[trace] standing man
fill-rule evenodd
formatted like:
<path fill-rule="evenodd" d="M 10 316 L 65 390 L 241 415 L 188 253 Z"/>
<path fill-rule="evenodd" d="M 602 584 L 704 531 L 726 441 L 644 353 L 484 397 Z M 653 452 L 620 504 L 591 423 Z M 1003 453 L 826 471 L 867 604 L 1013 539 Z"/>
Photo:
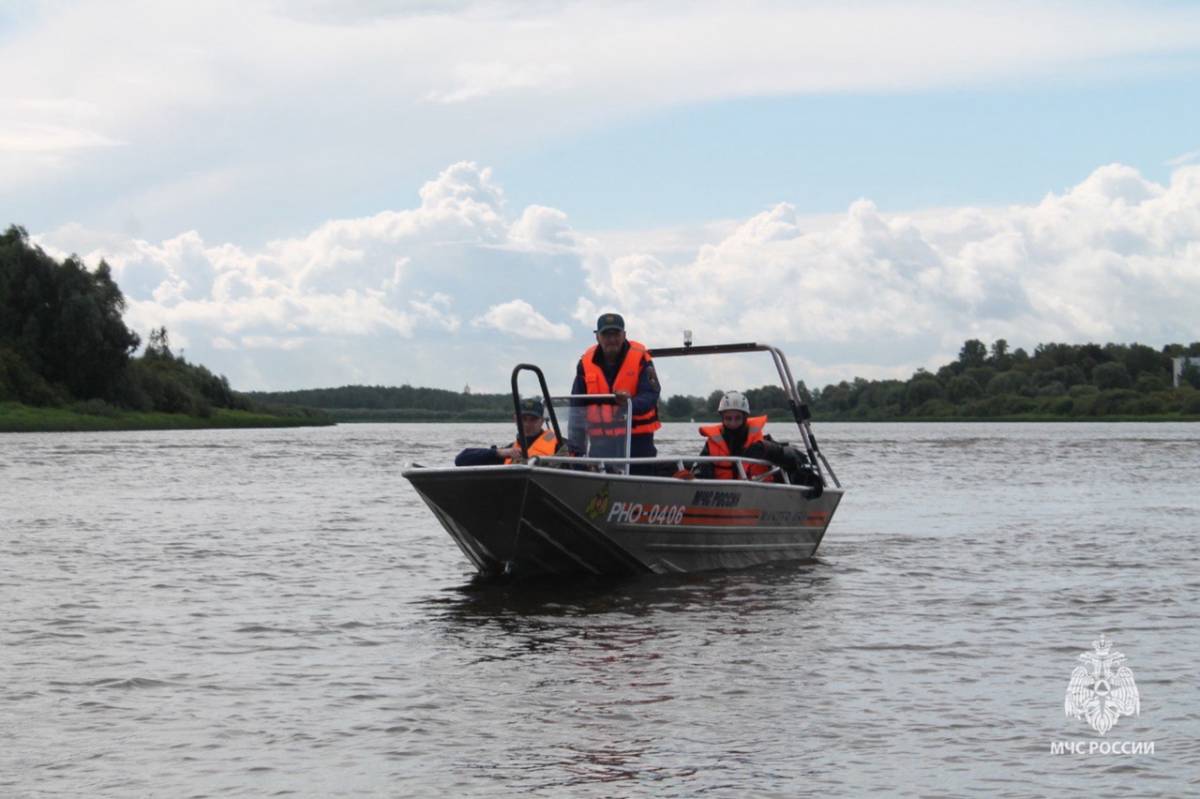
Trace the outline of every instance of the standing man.
<path fill-rule="evenodd" d="M 654 443 L 654 431 L 661 427 L 658 417 L 657 404 L 661 389 L 650 354 L 642 344 L 627 339 L 623 317 L 615 313 L 605 313 L 598 318 L 595 334 L 597 343 L 588 349 L 578 363 L 571 394 L 615 394 L 618 400 L 617 404 L 588 403 L 585 407 L 572 409 L 569 445 L 574 454 L 583 454 L 583 437 L 586 432 L 591 454 L 598 457 L 619 455 L 624 447 L 626 400 L 632 398 L 632 425 L 629 457 L 654 457 L 657 453 Z M 652 473 L 653 469 L 644 467 L 632 470 L 636 473 Z"/>

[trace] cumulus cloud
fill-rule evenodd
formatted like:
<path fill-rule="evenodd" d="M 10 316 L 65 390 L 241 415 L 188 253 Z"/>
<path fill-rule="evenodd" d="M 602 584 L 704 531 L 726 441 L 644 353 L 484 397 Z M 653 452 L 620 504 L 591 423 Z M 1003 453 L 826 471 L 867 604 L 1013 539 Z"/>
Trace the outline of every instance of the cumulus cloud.
<path fill-rule="evenodd" d="M 192 354 L 245 388 L 327 384 L 353 379 L 502 390 L 512 364 L 521 360 L 568 366 L 589 343 L 597 313 L 612 310 L 624 313 L 631 336 L 652 346 L 677 343 L 681 329 L 696 330 L 696 343 L 759 340 L 782 345 L 796 356 L 797 371 L 812 385 L 854 376 L 902 376 L 953 357 L 965 338 L 1005 338 L 1015 347 L 1050 341 L 1138 341 L 1156 346 L 1195 339 L 1195 297 L 1200 296 L 1200 166 L 1182 166 L 1162 185 L 1119 163 L 1100 167 L 1077 185 L 1028 205 L 885 214 L 864 198 L 833 217 L 805 218 L 783 203 L 732 225 L 706 228 L 685 258 L 677 235 L 668 236 L 669 259 L 650 248 L 623 251 L 572 230 L 561 210 L 540 206 L 511 210 L 489 169 L 459 162 L 422 187 L 415 207 L 323 223 L 306 235 L 253 248 L 207 242 L 193 230 L 156 243 L 71 226 L 35 238 L 56 256 L 78 251 L 91 264 L 105 257 L 129 299 L 128 322 L 142 332 L 164 323 Z M 725 371 L 668 386 L 669 394 L 727 384 L 740 373 Z M 654 236 L 614 235 L 618 241 L 654 241 Z"/>
<path fill-rule="evenodd" d="M 576 236 L 567 222 L 567 215 L 560 210 L 538 205 L 531 205 L 526 208 L 519 219 L 510 227 L 509 234 L 511 241 L 517 245 L 535 249 L 547 249 L 552 250 L 573 247 L 576 243 Z"/>
<path fill-rule="evenodd" d="M 504 333 L 529 339 L 542 340 L 567 340 L 570 336 L 571 330 L 566 324 L 553 323 L 535 310 L 529 303 L 519 299 L 490 307 L 483 315 L 473 320 L 472 324 L 479 327 L 489 327 Z"/>
<path fill-rule="evenodd" d="M 575 237 L 561 211 L 538 206 L 509 213 L 502 189 L 488 169 L 469 162 L 455 163 L 419 188 L 417 206 L 356 218 L 331 220 L 298 237 L 271 241 L 257 248 L 205 241 L 199 232 L 190 230 L 157 243 L 71 225 L 34 238 L 57 258 L 76 251 L 91 265 L 106 259 L 128 300 L 126 322 L 141 333 L 166 324 L 175 344 L 239 382 L 250 378 L 278 385 L 280 378 L 311 384 L 379 373 L 379 381 L 420 382 L 404 370 L 426 359 L 414 357 L 414 345 L 436 349 L 465 338 L 494 339 L 497 330 L 517 340 L 562 342 L 571 338 L 571 327 L 549 319 L 566 315 L 583 287 L 575 253 L 568 245 Z M 283 353 L 308 360 L 273 377 L 261 361 Z M 490 298 L 516 290 L 521 298 L 497 306 Z M 405 356 L 377 352 L 381 341 L 388 341 Z M 452 367 L 477 382 L 470 364 L 458 362 Z M 424 375 L 425 383 L 441 384 L 444 375 Z M 475 322 L 464 332 L 462 319 Z M 350 354 L 362 352 L 365 363 Z"/>
<path fill-rule="evenodd" d="M 701 246 L 693 260 L 669 266 L 646 254 L 631 254 L 606 261 L 589 272 L 594 298 L 625 311 L 648 341 L 673 340 L 683 328 L 697 329 L 706 341 L 755 339 L 803 343 L 808 361 L 826 375 L 821 350 L 876 356 L 875 376 L 896 363 L 904 371 L 945 360 L 967 337 L 1000 338 L 1028 346 L 1045 341 L 1116 340 L 1160 344 L 1194 339 L 1193 307 L 1200 279 L 1200 166 L 1178 169 L 1167 186 L 1148 181 L 1130 167 L 1115 164 L 1099 168 L 1079 185 L 1029 206 L 951 209 L 917 216 L 883 215 L 870 201 L 857 201 L 835 225 L 805 231 L 785 203 L 749 219 L 722 240 Z M 581 321 L 598 308 L 590 299 L 579 304 L 576 315 Z M 913 359 L 913 347 L 926 351 Z"/>

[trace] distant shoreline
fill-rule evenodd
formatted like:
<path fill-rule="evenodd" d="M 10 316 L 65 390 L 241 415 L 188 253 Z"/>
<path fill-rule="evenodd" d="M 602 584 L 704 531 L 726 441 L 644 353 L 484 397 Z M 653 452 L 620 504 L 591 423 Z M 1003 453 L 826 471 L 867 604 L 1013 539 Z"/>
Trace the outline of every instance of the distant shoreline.
<path fill-rule="evenodd" d="M 323 418 L 311 416 L 282 416 L 238 410 L 216 409 L 208 417 L 152 412 L 119 411 L 97 414 L 56 407 L 40 407 L 4 402 L 0 404 L 0 433 L 140 431 L 149 430 L 244 429 L 328 426 L 338 424 L 511 424 L 511 418 L 469 414 L 467 418 L 437 418 L 438 414 L 432 411 L 396 415 L 381 413 L 374 418 L 357 413 L 343 417 L 335 411 L 323 411 L 328 415 Z M 906 417 L 877 419 L 826 418 L 814 415 L 813 424 L 972 423 L 1141 423 L 1200 422 L 1200 415 L 1165 415 L 1056 416 L 1041 414 L 1025 415 L 986 417 Z M 773 413 L 767 412 L 774 427 L 792 425 L 790 413 Z M 714 418 L 663 419 L 664 423 L 709 424 L 718 421 Z"/>
<path fill-rule="evenodd" d="M 5 402 L 0 404 L 0 433 L 43 432 L 94 432 L 117 431 L 263 428 L 328 426 L 335 423 L 334 419 L 309 416 L 280 416 L 241 410 L 215 409 L 211 415 L 206 417 L 155 412 L 118 411 L 101 414 L 90 414 L 65 408 L 29 406 L 17 403 Z"/>
<path fill-rule="evenodd" d="M 856 418 L 816 413 L 811 418 L 811 423 L 818 425 L 828 423 L 887 423 L 1015 422 L 1200 422 L 1200 415 L 1175 413 L 1149 414 L 1067 415 L 1038 413 L 985 416 L 906 416 L 875 418 Z M 426 409 L 353 409 L 322 408 L 337 424 L 406 423 L 453 424 L 484 423 L 512 423 L 511 413 L 490 413 L 475 411 L 460 412 L 450 411 L 442 412 Z M 720 421 L 716 414 L 690 417 L 671 417 L 663 414 L 660 407 L 660 420 L 666 423 L 714 424 Z M 794 423 L 791 411 L 784 408 L 767 408 L 762 411 L 773 425 Z M 559 425 L 565 424 L 563 412 L 559 411 Z"/>

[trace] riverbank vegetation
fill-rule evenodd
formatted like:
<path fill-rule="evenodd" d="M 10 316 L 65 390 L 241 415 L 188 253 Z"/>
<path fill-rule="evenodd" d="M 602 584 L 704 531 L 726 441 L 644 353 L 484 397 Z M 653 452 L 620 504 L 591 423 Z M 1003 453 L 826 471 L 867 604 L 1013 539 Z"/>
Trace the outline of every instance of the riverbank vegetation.
<path fill-rule="evenodd" d="M 15 226 L 0 235 L 0 431 L 39 430 L 85 430 L 265 426 L 333 423 L 326 413 L 310 409 L 277 407 L 257 402 L 231 389 L 227 379 L 171 351 L 165 326 L 151 332 L 142 355 L 134 357 L 142 338 L 123 323 L 125 300 L 105 261 L 93 272 L 74 256 L 59 262 L 29 242 L 25 230 Z"/>
<path fill-rule="evenodd" d="M 810 405 L 819 417 L 836 420 L 914 419 L 918 420 L 1019 419 L 1063 420 L 1200 418 L 1200 367 L 1192 363 L 1183 369 L 1179 388 L 1174 386 L 1174 358 L 1200 356 L 1200 342 L 1168 345 L 1159 350 L 1140 344 L 1038 344 L 1031 354 L 1020 348 L 1011 351 L 1003 338 L 988 346 L 976 339 L 966 340 L 956 360 L 932 372 L 919 370 L 906 380 L 867 381 L 861 378 L 830 385 L 809 394 Z"/>
<path fill-rule="evenodd" d="M 1180 388 L 1174 387 L 1174 357 L 1200 357 L 1200 342 L 1154 349 L 1140 344 L 1041 344 L 1030 354 L 1019 348 L 1011 351 L 1003 339 L 988 347 L 974 338 L 964 343 L 957 359 L 934 371 L 918 370 L 907 380 L 869 380 L 857 378 L 810 391 L 802 381 L 797 387 L 818 420 L 851 421 L 934 420 L 1163 420 L 1200 418 L 1200 367 L 1191 364 L 1183 370 Z M 511 418 L 512 402 L 510 394 L 480 394 L 407 386 L 354 386 L 249 395 L 259 401 L 293 404 L 323 409 L 340 421 L 444 422 L 501 421 Z M 666 421 L 714 420 L 722 391 L 713 391 L 707 396 L 667 395 L 660 403 L 660 416 Z M 777 419 L 791 417 L 783 388 L 769 385 L 745 390 L 754 413 L 765 412 Z"/>

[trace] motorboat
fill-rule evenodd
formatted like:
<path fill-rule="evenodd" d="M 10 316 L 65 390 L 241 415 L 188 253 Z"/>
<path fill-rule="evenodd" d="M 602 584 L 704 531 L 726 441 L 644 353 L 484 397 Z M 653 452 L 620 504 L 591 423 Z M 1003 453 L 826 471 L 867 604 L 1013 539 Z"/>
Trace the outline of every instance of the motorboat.
<path fill-rule="evenodd" d="M 569 441 L 580 455 L 536 456 L 506 465 L 435 468 L 413 466 L 402 472 L 465 555 L 483 575 L 517 577 L 578 574 L 597 575 L 663 574 L 749 567 L 774 562 L 810 559 L 815 555 L 844 492 L 811 430 L 810 411 L 800 395 L 784 353 L 773 345 L 754 343 L 693 346 L 688 337 L 683 346 L 650 349 L 652 359 L 766 352 L 772 357 L 798 430 L 800 442 L 786 445 L 791 458 L 783 464 L 745 458 L 688 456 L 628 457 L 633 412 L 628 398 L 611 418 L 625 418 L 624 450 L 612 445 L 612 439 L 587 441 L 586 412 L 597 403 L 621 405 L 616 395 L 550 395 L 542 371 L 533 364 L 517 364 L 511 378 L 515 418 L 520 416 L 519 376 L 526 371 L 535 374 L 550 424 L 559 441 Z M 718 461 L 732 466 L 737 479 L 693 479 L 702 463 Z M 562 435 L 557 411 L 566 409 L 569 419 L 568 437 Z M 518 420 L 517 440 L 526 456 L 529 447 Z"/>

